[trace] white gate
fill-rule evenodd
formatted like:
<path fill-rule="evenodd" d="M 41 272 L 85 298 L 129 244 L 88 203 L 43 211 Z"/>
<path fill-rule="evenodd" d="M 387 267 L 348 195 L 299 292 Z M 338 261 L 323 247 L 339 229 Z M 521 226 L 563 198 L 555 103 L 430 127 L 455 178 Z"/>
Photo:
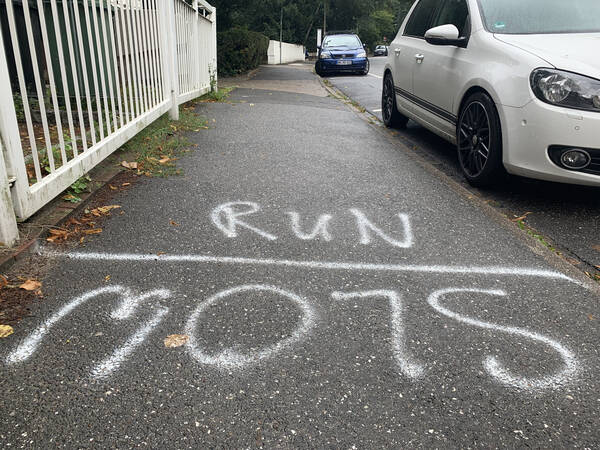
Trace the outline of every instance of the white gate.
<path fill-rule="evenodd" d="M 178 105 L 208 92 L 216 81 L 216 10 L 203 0 L 193 0 L 191 5 L 181 0 L 0 0 L 0 14 L 2 29 L 0 36 L 0 147 L 5 160 L 0 163 L 0 240 L 9 246 L 16 239 L 14 221 L 28 218 L 149 124 L 168 111 L 173 119 L 178 116 Z M 6 195 L 9 182 L 11 195 Z"/>

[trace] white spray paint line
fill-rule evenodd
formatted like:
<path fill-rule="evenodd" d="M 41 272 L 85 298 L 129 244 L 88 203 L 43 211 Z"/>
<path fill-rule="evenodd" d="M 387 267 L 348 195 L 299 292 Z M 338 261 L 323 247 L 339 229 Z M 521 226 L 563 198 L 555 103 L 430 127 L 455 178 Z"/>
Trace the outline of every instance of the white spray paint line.
<path fill-rule="evenodd" d="M 23 362 L 29 358 L 37 349 L 42 340 L 48 333 L 53 326 L 63 318 L 79 306 L 95 297 L 106 294 L 112 294 L 121 293 L 124 288 L 120 286 L 110 286 L 91 291 L 81 296 L 76 298 L 64 306 L 42 324 L 32 333 L 12 352 L 8 356 L 6 360 L 7 364 L 14 364 Z"/>
<path fill-rule="evenodd" d="M 32 356 L 35 352 L 43 339 L 54 325 L 78 307 L 96 297 L 108 294 L 118 294 L 122 299 L 121 305 L 110 315 L 114 318 L 121 320 L 129 318 L 142 301 L 155 297 L 163 299 L 167 298 L 172 294 L 167 290 L 156 290 L 140 295 L 135 295 L 130 289 L 117 285 L 115 286 L 110 286 L 91 291 L 72 300 L 64 306 L 43 323 L 20 344 L 14 351 L 10 353 L 6 360 L 7 364 L 13 364 L 23 362 Z"/>
<path fill-rule="evenodd" d="M 81 260 L 121 262 L 149 262 L 172 263 L 206 263 L 269 266 L 324 270 L 363 271 L 454 274 L 475 275 L 487 275 L 529 277 L 563 280 L 578 284 L 575 280 L 559 272 L 521 267 L 511 267 L 491 266 L 487 267 L 477 266 L 416 265 L 359 263 L 341 262 L 299 261 L 295 260 L 250 258 L 238 257 L 223 257 L 204 255 L 174 255 L 138 254 L 92 253 L 75 252 L 71 253 L 63 253 L 48 251 L 44 253 L 47 257 L 66 258 Z"/>
<path fill-rule="evenodd" d="M 91 375 L 93 379 L 99 380 L 108 378 L 111 374 L 118 370 L 123 362 L 145 341 L 148 336 L 160 323 L 169 312 L 168 308 L 160 308 L 153 318 L 145 324 L 122 346 L 114 351 L 112 355 L 107 358 L 100 363 L 92 370 Z"/>
<path fill-rule="evenodd" d="M 388 236 L 380 229 L 371 222 L 369 220 L 366 215 L 357 209 L 351 209 L 350 212 L 355 216 L 361 237 L 360 243 L 364 245 L 369 245 L 372 241 L 370 231 L 374 232 L 375 234 L 388 243 L 393 246 L 401 248 L 411 248 L 413 245 L 413 236 L 409 217 L 405 214 L 398 214 L 399 217 L 404 229 L 404 241 L 398 241 Z"/>
<path fill-rule="evenodd" d="M 336 292 L 332 293 L 333 300 L 343 301 L 355 299 L 363 299 L 373 297 L 382 297 L 388 299 L 391 307 L 391 325 L 393 353 L 402 374 L 411 379 L 415 380 L 423 376 L 425 369 L 424 365 L 415 361 L 408 353 L 405 344 L 406 339 L 403 321 L 403 304 L 399 294 L 395 291 L 387 290 L 378 290 L 374 291 L 370 291 L 350 293 Z"/>
<path fill-rule="evenodd" d="M 277 355 L 303 339 L 315 325 L 317 315 L 307 300 L 295 294 L 273 286 L 263 285 L 246 285 L 219 292 L 198 306 L 189 319 L 185 331 L 190 338 L 187 347 L 190 355 L 202 364 L 211 365 L 228 370 L 241 369 Z M 300 324 L 293 332 L 291 336 L 252 354 L 242 354 L 234 348 L 227 349 L 215 355 L 210 355 L 204 352 L 197 343 L 195 336 L 195 330 L 199 319 L 206 309 L 228 296 L 246 292 L 271 292 L 289 299 L 301 309 L 303 316 Z"/>
<path fill-rule="evenodd" d="M 239 219 L 241 217 L 253 214 L 260 211 L 260 206 L 253 202 L 231 202 L 219 206 L 212 211 L 211 218 L 216 227 L 220 230 L 229 238 L 236 238 L 238 235 L 237 228 L 245 228 L 269 240 L 275 241 L 277 237 L 271 234 L 261 230 Z M 239 210 L 239 207 L 246 208 L 245 210 Z"/>
<path fill-rule="evenodd" d="M 558 389 L 573 381 L 577 373 L 577 361 L 574 354 L 560 343 L 546 336 L 520 328 L 500 325 L 482 321 L 458 314 L 444 307 L 440 303 L 441 298 L 449 294 L 464 293 L 480 293 L 485 295 L 506 296 L 506 292 L 501 290 L 457 289 L 450 288 L 434 292 L 428 299 L 428 303 L 441 314 L 462 323 L 481 328 L 524 337 L 544 344 L 555 350 L 561 357 L 565 366 L 563 370 L 557 374 L 545 377 L 533 379 L 514 375 L 501 364 L 495 356 L 489 356 L 485 359 L 484 366 L 489 374 L 504 386 L 515 388 L 526 391 L 534 391 L 552 389 Z"/>
<path fill-rule="evenodd" d="M 304 233 L 300 223 L 300 215 L 296 212 L 288 212 L 292 223 L 292 230 L 296 236 L 298 238 L 302 240 L 313 240 L 320 236 L 323 240 L 328 242 L 332 240 L 332 237 L 328 230 L 328 226 L 329 222 L 332 218 L 332 216 L 327 214 L 320 216 L 311 233 Z"/>

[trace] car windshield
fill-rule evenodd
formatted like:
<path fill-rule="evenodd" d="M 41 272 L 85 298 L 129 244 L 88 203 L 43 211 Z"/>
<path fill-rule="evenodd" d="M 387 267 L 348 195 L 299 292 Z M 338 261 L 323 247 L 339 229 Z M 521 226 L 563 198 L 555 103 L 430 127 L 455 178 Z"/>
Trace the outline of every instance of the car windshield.
<path fill-rule="evenodd" d="M 501 34 L 534 34 L 581 33 L 600 32 L 600 0 L 479 0 L 487 29 L 491 32 Z"/>
<path fill-rule="evenodd" d="M 330 36 L 326 37 L 322 47 L 345 47 L 356 48 L 361 46 L 359 39 L 355 36 L 347 35 L 338 35 L 334 36 Z"/>

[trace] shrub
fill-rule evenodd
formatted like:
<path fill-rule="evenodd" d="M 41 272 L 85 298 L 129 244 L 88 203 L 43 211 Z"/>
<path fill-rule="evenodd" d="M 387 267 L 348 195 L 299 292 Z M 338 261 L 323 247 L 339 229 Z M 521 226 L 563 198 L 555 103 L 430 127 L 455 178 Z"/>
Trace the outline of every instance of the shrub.
<path fill-rule="evenodd" d="M 246 72 L 257 67 L 266 60 L 269 43 L 269 38 L 261 33 L 254 32 L 241 28 L 234 28 L 230 30 L 218 33 L 217 41 L 218 49 L 218 70 L 220 75 L 226 76 L 230 76 Z"/>

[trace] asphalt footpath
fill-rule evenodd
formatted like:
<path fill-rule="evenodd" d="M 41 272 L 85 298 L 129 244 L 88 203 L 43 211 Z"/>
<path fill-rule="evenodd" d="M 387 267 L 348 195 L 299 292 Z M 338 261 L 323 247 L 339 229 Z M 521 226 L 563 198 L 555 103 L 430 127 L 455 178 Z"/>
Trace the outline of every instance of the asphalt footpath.
<path fill-rule="evenodd" d="M 44 298 L 9 338 L 0 341 L 0 446 L 39 448 L 274 448 L 341 448 L 596 447 L 600 439 L 599 303 L 597 295 L 577 279 L 550 264 L 544 252 L 535 252 L 507 228 L 417 162 L 407 152 L 341 102 L 317 87 L 315 76 L 303 66 L 262 68 L 254 80 L 233 92 L 228 103 L 200 104 L 197 111 L 208 118 L 212 127 L 189 136 L 199 146 L 181 161 L 185 176 L 141 181 L 112 201 L 125 211 L 108 219 L 101 234 L 83 246 L 59 252 L 43 249 L 39 258 L 53 260 L 53 268 L 44 281 Z M 168 349 L 164 339 L 177 334 L 184 345 Z"/>

